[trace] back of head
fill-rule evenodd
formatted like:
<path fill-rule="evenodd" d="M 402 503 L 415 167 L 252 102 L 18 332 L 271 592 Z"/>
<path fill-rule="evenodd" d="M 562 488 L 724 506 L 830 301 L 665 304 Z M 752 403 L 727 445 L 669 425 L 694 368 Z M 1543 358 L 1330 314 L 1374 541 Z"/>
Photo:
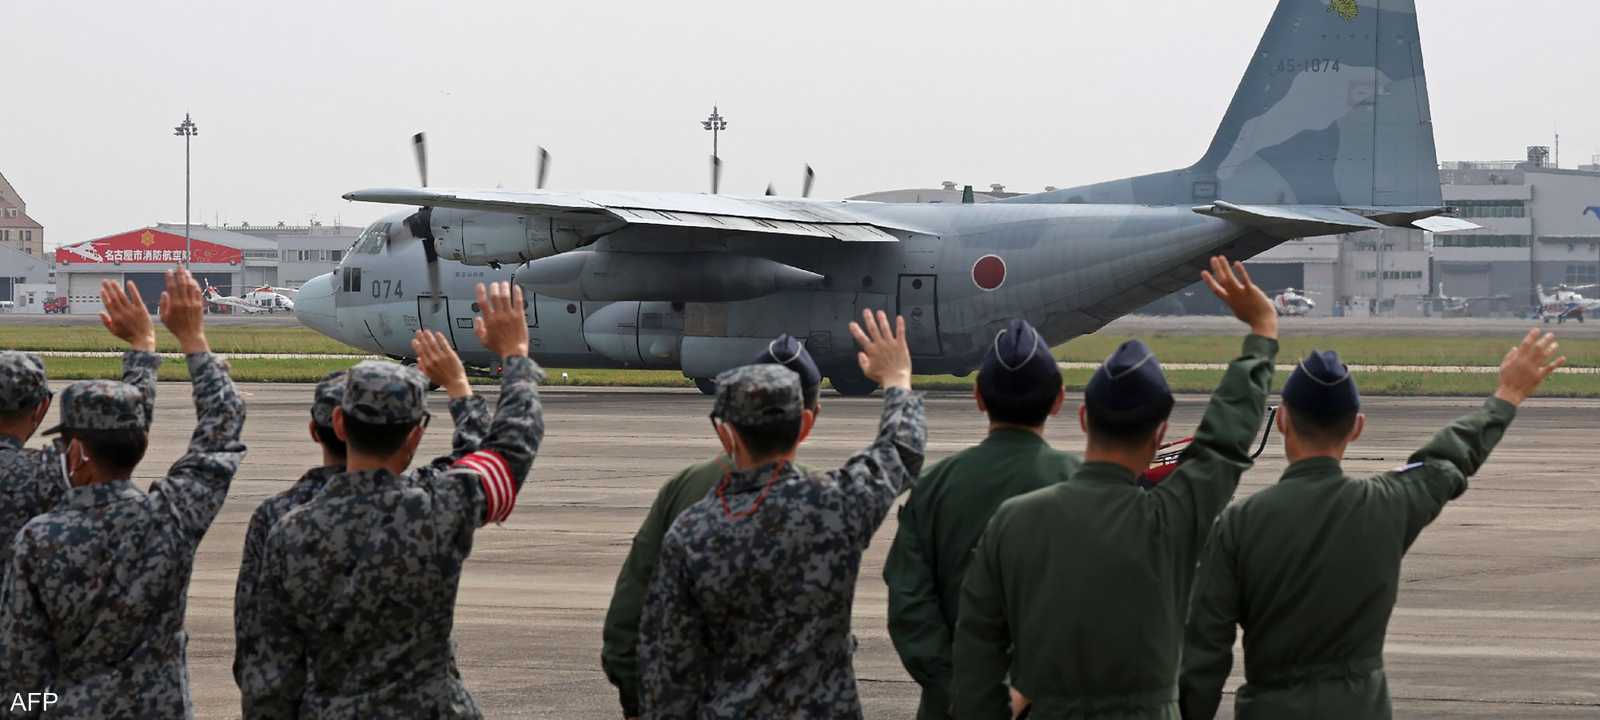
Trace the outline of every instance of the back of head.
<path fill-rule="evenodd" d="M 985 354 L 977 377 L 977 388 L 991 422 L 1032 427 L 1042 426 L 1056 406 L 1063 384 L 1058 365 L 1044 340 L 1033 326 L 1021 319 L 1014 319 L 998 333 Z"/>
<path fill-rule="evenodd" d="M 351 368 L 345 380 L 344 394 L 340 402 L 346 441 L 350 449 L 367 456 L 386 457 L 393 455 L 404 447 L 409 433 L 426 417 L 426 397 L 427 381 L 421 373 L 413 367 L 380 361 L 364 361 Z"/>
<path fill-rule="evenodd" d="M 1091 442 L 1121 447 L 1137 446 L 1148 442 L 1157 430 L 1169 417 L 1175 402 L 1159 363 L 1151 349 L 1136 338 L 1124 343 L 1095 371 L 1085 390 L 1085 404 Z"/>
<path fill-rule="evenodd" d="M 758 459 L 786 453 L 796 446 L 801 431 L 803 403 L 800 376 L 793 371 L 778 364 L 762 363 L 727 370 L 716 378 L 717 390 L 711 417 L 733 427 L 751 458 Z"/>
<path fill-rule="evenodd" d="M 1360 396 L 1355 380 L 1336 352 L 1313 350 L 1297 367 L 1283 387 L 1282 400 L 1290 415 L 1288 426 L 1298 441 L 1308 449 L 1321 450 L 1343 449 L 1354 430 L 1360 410 Z"/>
<path fill-rule="evenodd" d="M 312 426 L 318 443 L 330 454 L 336 457 L 344 457 L 347 453 L 346 443 L 339 438 L 333 426 L 333 414 L 335 409 L 340 407 L 344 396 L 348 371 L 334 371 L 324 377 L 315 387 L 313 401 L 310 411 Z"/>
<path fill-rule="evenodd" d="M 89 461 L 102 468 L 111 476 L 124 477 L 130 476 L 146 452 L 148 443 L 148 411 L 143 394 L 133 386 L 119 381 L 92 380 L 73 383 L 62 394 L 60 424 L 46 431 L 46 435 L 60 433 L 69 443 L 75 441 L 81 446 Z"/>
<path fill-rule="evenodd" d="M 799 376 L 805 408 L 815 411 L 818 407 L 822 376 L 812 357 L 805 348 L 803 342 L 787 334 L 782 334 L 769 343 L 767 347 L 750 362 L 754 365 L 765 364 L 774 364 L 781 365 L 793 371 Z"/>
<path fill-rule="evenodd" d="M 32 419 L 34 413 L 40 404 L 50 397 L 45 370 L 41 359 L 35 354 L 9 350 L 0 352 L 0 424 L 9 425 Z M 27 429 L 30 433 L 35 426 L 30 424 Z"/>

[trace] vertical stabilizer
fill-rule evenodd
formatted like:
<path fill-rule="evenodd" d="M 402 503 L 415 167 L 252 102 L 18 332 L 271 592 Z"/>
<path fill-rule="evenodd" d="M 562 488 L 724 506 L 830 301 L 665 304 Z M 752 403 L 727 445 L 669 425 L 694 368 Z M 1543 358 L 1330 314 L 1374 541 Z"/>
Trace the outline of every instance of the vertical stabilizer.
<path fill-rule="evenodd" d="M 1029 196 L 1014 201 L 1107 203 L 1202 204 L 1222 200 L 1238 203 L 1353 206 L 1430 207 L 1442 205 L 1428 93 L 1414 0 L 1281 0 L 1207 152 L 1199 162 L 1186 169 Z"/>

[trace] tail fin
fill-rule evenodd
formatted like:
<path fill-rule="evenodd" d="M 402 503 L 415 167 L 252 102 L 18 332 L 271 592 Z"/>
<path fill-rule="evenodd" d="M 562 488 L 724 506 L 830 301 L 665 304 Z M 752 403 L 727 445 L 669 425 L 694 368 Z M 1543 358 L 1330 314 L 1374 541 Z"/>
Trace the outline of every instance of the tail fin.
<path fill-rule="evenodd" d="M 1201 161 L 1186 169 L 1031 196 L 1022 201 L 1043 202 L 1198 204 L 1222 200 L 1237 203 L 1313 205 L 1352 207 L 1437 207 L 1442 203 L 1427 86 L 1414 0 L 1281 0 L 1212 143 Z"/>

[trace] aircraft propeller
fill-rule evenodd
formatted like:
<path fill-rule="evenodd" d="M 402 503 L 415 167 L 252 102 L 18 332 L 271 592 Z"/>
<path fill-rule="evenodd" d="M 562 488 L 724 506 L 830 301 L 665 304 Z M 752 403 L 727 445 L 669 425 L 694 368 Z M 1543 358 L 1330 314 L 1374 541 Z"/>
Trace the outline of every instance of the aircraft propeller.
<path fill-rule="evenodd" d="M 814 183 L 815 173 L 811 166 L 808 163 L 805 167 L 805 173 L 802 191 L 802 198 L 809 198 Z"/>
<path fill-rule="evenodd" d="M 769 182 L 764 193 L 765 196 L 775 196 L 776 194 L 775 189 L 773 184 Z"/>
<path fill-rule="evenodd" d="M 538 147 L 538 155 L 536 189 L 542 190 L 545 186 L 549 168 L 550 154 L 543 146 Z"/>
<path fill-rule="evenodd" d="M 405 223 L 412 236 L 417 238 L 422 244 L 427 265 L 429 284 L 432 300 L 432 309 L 437 313 L 442 293 L 436 241 L 431 228 L 431 207 L 423 207 L 407 218 Z M 428 187 L 427 156 L 425 133 L 419 131 L 413 135 L 414 152 L 422 187 Z"/>

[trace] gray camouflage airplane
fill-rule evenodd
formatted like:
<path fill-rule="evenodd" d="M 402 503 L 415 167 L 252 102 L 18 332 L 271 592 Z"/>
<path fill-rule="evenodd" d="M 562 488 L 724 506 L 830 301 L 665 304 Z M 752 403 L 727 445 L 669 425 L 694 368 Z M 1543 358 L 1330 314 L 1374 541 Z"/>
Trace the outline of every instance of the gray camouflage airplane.
<path fill-rule="evenodd" d="M 1192 283 L 1211 254 L 1247 259 L 1288 239 L 1409 225 L 1438 231 L 1474 226 L 1444 215 L 1414 0 L 1281 0 L 1209 149 L 1197 163 L 1184 169 L 981 204 L 904 204 L 716 195 L 699 194 L 428 189 L 420 134 L 417 147 L 424 188 L 360 190 L 345 199 L 416 206 L 368 226 L 335 272 L 309 281 L 297 295 L 297 315 L 306 325 L 352 345 L 405 360 L 412 332 L 421 325 L 445 332 L 468 363 L 488 368 L 495 361 L 471 333 L 474 283 L 512 278 L 529 293 L 532 352 L 547 366 L 679 369 L 706 391 L 716 373 L 746 361 L 779 332 L 801 337 L 835 387 L 848 396 L 873 391 L 856 366 L 847 324 L 867 307 L 904 315 L 918 372 L 968 374 L 1007 318 L 1026 317 L 1054 346 Z"/>

